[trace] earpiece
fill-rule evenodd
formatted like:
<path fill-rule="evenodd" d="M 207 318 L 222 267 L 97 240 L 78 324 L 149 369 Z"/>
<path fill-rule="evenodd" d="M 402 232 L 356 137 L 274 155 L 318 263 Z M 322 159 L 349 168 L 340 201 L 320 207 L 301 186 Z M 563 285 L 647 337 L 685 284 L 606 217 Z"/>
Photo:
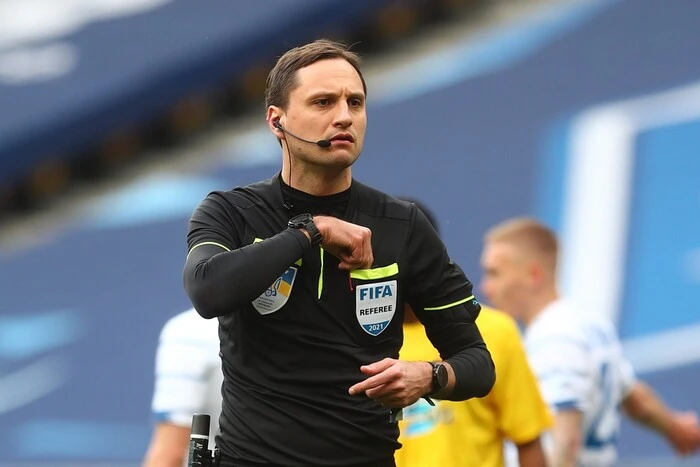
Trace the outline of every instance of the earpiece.
<path fill-rule="evenodd" d="M 273 126 L 278 129 L 282 131 L 283 131 L 282 125 L 280 123 L 278 119 L 277 119 L 273 121 Z"/>

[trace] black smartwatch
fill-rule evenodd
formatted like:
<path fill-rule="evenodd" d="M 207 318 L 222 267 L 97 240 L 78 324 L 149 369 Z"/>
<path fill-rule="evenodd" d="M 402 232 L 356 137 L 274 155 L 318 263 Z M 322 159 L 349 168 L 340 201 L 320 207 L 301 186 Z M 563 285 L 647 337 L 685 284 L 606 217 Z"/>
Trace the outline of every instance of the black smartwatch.
<path fill-rule="evenodd" d="M 432 388 L 428 395 L 429 396 L 433 395 L 441 391 L 447 387 L 448 381 L 448 373 L 447 369 L 444 364 L 437 362 L 429 362 L 432 366 Z"/>
<path fill-rule="evenodd" d="M 295 229 L 305 229 L 309 234 L 311 238 L 311 242 L 313 246 L 320 244 L 322 242 L 323 238 L 320 232 L 316 226 L 313 221 L 313 216 L 308 213 L 304 213 L 291 218 L 288 222 L 288 227 Z"/>

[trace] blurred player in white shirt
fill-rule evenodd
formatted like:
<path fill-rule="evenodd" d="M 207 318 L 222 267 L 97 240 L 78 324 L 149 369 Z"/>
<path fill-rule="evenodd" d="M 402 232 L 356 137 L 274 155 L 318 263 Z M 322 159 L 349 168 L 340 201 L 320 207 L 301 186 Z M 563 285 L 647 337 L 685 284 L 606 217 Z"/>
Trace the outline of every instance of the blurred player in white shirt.
<path fill-rule="evenodd" d="M 188 458 L 189 438 L 193 413 L 205 413 L 211 415 L 210 438 L 210 449 L 213 449 L 213 440 L 216 433 L 222 400 L 221 389 L 223 378 L 219 353 L 218 320 L 205 320 L 193 308 L 175 316 L 166 323 L 161 332 L 156 356 L 155 375 L 155 385 L 152 403 L 152 409 L 156 422 L 152 438 L 143 465 L 145 467 L 179 467 L 186 465 Z"/>
<path fill-rule="evenodd" d="M 528 325 L 525 332 L 525 343 L 529 360 L 538 378 L 543 396 L 557 414 L 575 413 L 574 419 L 580 426 L 580 463 L 584 465 L 599 466 L 613 465 L 616 458 L 616 443 L 619 426 L 618 404 L 629 394 L 635 383 L 634 375 L 630 365 L 624 358 L 614 329 L 609 323 L 576 309 L 574 304 L 560 299 L 548 304 Z"/>
<path fill-rule="evenodd" d="M 555 422 L 550 449 L 550 460 L 553 467 L 568 466 L 607 467 L 615 464 L 620 406 L 634 420 L 659 432 L 680 455 L 687 455 L 700 448 L 700 429 L 694 412 L 679 413 L 669 410 L 655 393 L 644 383 L 635 379 L 631 366 L 623 356 L 614 326 L 598 313 L 580 309 L 558 296 L 555 283 L 558 254 L 557 240 L 553 232 L 538 222 L 530 219 L 512 219 L 496 226 L 486 234 L 482 260 L 483 274 L 482 290 L 492 305 L 508 313 L 525 326 L 525 343 L 530 363 L 539 381 L 543 396 L 555 413 Z"/>

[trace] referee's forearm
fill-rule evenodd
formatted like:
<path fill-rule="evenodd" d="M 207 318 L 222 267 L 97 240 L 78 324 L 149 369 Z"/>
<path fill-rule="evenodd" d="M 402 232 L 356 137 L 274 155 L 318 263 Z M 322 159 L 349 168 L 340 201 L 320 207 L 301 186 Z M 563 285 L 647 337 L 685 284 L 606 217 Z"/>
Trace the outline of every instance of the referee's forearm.
<path fill-rule="evenodd" d="M 484 397 L 489 393 L 495 382 L 495 368 L 490 353 L 484 344 L 482 344 L 465 349 L 457 353 L 446 359 L 454 371 L 455 377 L 455 384 L 451 392 L 442 398 L 454 401 L 460 401 L 475 397 Z"/>
<path fill-rule="evenodd" d="M 187 259 L 183 273 L 184 286 L 192 303 L 199 314 L 205 318 L 212 318 L 233 312 L 250 303 L 261 294 L 297 260 L 311 247 L 310 241 L 299 230 L 286 230 L 264 241 L 226 252 L 217 245 L 206 244 L 192 249 Z"/>
<path fill-rule="evenodd" d="M 476 325 L 469 317 L 469 310 L 461 306 L 452 308 L 450 313 L 434 314 L 427 314 L 423 316 L 426 326 L 426 333 L 431 342 L 438 349 L 443 360 L 449 363 L 454 373 L 455 383 L 451 391 L 444 395 L 440 394 L 439 397 L 447 400 L 460 401 L 475 397 L 483 397 L 489 393 L 495 382 L 495 368 L 489 351 Z"/>

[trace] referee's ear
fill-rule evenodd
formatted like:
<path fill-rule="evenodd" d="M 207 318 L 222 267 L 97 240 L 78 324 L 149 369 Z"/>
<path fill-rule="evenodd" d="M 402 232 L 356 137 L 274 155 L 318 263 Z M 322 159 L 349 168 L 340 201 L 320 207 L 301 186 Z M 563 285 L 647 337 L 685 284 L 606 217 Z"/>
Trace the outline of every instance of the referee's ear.
<path fill-rule="evenodd" d="M 283 114 L 282 110 L 276 106 L 269 106 L 267 110 L 266 121 L 268 126 L 276 136 L 281 136 L 281 129 L 278 128 L 278 125 L 280 125 Z"/>
<path fill-rule="evenodd" d="M 266 121 L 270 130 L 274 134 L 277 139 L 281 147 L 282 143 L 284 136 L 282 129 L 282 125 L 280 121 L 282 117 L 282 113 L 281 109 L 275 106 L 270 106 L 267 111 Z"/>

